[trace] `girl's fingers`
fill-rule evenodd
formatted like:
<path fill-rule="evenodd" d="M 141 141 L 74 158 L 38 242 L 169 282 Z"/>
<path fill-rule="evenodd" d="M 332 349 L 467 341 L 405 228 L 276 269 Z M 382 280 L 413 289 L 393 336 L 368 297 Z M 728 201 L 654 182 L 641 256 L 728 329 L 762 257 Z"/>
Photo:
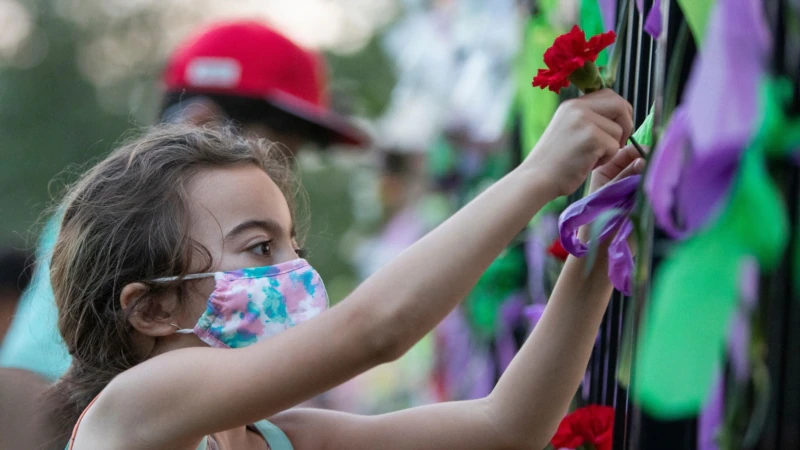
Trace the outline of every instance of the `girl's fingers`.
<path fill-rule="evenodd" d="M 620 180 L 633 175 L 641 174 L 646 166 L 644 158 L 637 158 L 616 176 L 612 181 L 613 182 Z"/>
<path fill-rule="evenodd" d="M 617 142 L 621 141 L 624 133 L 623 127 L 616 122 L 602 115 L 592 111 L 587 112 L 589 119 L 605 133 L 613 137 Z"/>
<path fill-rule="evenodd" d="M 587 100 L 587 104 L 591 110 L 612 120 L 619 124 L 623 130 L 623 139 L 619 142 L 625 142 L 632 133 L 634 128 L 632 113 L 632 106 L 619 95 L 609 89 L 602 89 L 602 90 L 586 95 L 581 98 Z"/>
<path fill-rule="evenodd" d="M 601 167 L 609 163 L 616 155 L 618 151 L 618 144 L 615 137 L 603 132 L 597 134 L 601 135 L 597 137 L 597 143 L 603 153 L 596 164 L 595 168 Z"/>
<path fill-rule="evenodd" d="M 640 155 L 634 146 L 628 145 L 618 150 L 615 156 L 606 164 L 598 168 L 597 171 L 607 179 L 613 179 L 621 172 L 636 160 L 640 158 Z"/>

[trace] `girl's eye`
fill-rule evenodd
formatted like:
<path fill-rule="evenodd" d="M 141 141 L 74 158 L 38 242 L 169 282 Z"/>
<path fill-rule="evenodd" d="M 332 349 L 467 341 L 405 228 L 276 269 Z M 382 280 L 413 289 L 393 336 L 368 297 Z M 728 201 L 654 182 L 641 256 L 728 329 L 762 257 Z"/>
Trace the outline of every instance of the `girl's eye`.
<path fill-rule="evenodd" d="M 248 250 L 260 256 L 264 256 L 266 257 L 271 256 L 271 241 L 265 241 L 255 245 Z"/>

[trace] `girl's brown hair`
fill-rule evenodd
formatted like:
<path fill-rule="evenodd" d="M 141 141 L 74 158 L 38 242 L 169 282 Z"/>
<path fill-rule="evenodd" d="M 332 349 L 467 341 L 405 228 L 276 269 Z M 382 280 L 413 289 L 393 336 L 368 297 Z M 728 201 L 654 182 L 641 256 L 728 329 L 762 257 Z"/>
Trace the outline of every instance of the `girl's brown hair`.
<path fill-rule="evenodd" d="M 212 265 L 210 253 L 189 237 L 188 195 L 185 188 L 187 181 L 201 169 L 248 164 L 262 168 L 283 191 L 293 216 L 298 190 L 285 155 L 276 146 L 239 136 L 230 130 L 170 125 L 158 127 L 118 149 L 90 170 L 70 188 L 61 207 L 63 215 L 60 232 L 52 255 L 51 279 L 57 305 L 59 330 L 73 359 L 70 369 L 51 390 L 49 403 L 56 405 L 57 422 L 62 425 L 61 442 L 65 442 L 73 425 L 84 408 L 115 376 L 142 361 L 131 341 L 132 327 L 128 320 L 131 314 L 147 314 L 151 301 L 146 296 L 124 311 L 119 303 L 120 292 L 126 284 L 169 276 L 183 276 L 200 261 L 207 271 Z M 180 280 L 171 286 L 151 285 L 151 295 L 176 286 L 180 297 Z"/>

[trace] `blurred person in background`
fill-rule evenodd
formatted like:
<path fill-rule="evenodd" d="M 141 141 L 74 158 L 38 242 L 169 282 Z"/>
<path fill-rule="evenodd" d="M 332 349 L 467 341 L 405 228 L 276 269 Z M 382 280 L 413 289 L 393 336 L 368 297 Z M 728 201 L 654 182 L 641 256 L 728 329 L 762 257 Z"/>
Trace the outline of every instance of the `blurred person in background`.
<path fill-rule="evenodd" d="M 165 93 L 163 98 L 162 119 L 168 121 L 187 121 L 198 124 L 216 121 L 231 121 L 241 127 L 243 133 L 281 143 L 293 154 L 313 142 L 323 148 L 336 143 L 363 148 L 369 141 L 364 132 L 328 108 L 327 85 L 324 63 L 320 56 L 302 49 L 280 34 L 256 22 L 235 22 L 212 27 L 180 46 L 171 56 L 164 74 Z"/>
<path fill-rule="evenodd" d="M 46 430 L 46 425 L 37 414 L 36 403 L 29 400 L 36 398 L 47 385 L 45 380 L 25 371 L 13 369 L 0 368 L 0 449 L 29 449 L 38 448 L 43 443 L 36 436 L 52 434 L 52 430 Z M 9 248 L 0 250 L 0 345 L 14 315 L 21 295 L 31 280 L 33 258 L 25 251 Z M 29 427 L 30 432 L 20 432 L 20 427 Z"/>
<path fill-rule="evenodd" d="M 182 43 L 170 56 L 163 74 L 163 95 L 160 114 L 161 122 L 179 122 L 197 125 L 232 124 L 243 134 L 279 142 L 291 158 L 307 148 L 325 148 L 337 144 L 362 149 L 370 143 L 365 132 L 329 108 L 325 65 L 320 56 L 301 48 L 279 33 L 259 23 L 250 21 L 233 21 L 213 25 Z M 30 409 L 20 403 L 35 398 L 31 393 L 43 389 L 48 381 L 57 380 L 69 367 L 71 358 L 57 330 L 57 313 L 49 276 L 49 257 L 59 231 L 60 214 L 56 214 L 42 231 L 37 254 L 38 264 L 30 287 L 24 292 L 16 315 L 0 348 L 0 366 L 7 383 L 0 387 L 0 415 L 9 419 L 0 430 L 0 443 L 4 442 L 3 432 L 11 430 L 22 439 L 27 428 L 34 434 L 41 434 L 42 427 L 34 426 L 30 415 L 13 413 Z M 27 448 L 15 445 L 1 448 Z"/>
<path fill-rule="evenodd" d="M 32 272 L 32 264 L 33 260 L 27 252 L 14 249 L 8 248 L 0 250 L 0 345 L 1 345 L 14 315 L 22 293 L 29 284 Z"/>
<path fill-rule="evenodd" d="M 353 253 L 353 262 L 357 266 L 360 278 L 365 279 L 387 263 L 420 238 L 432 227 L 422 223 L 424 220 L 418 210 L 422 207 L 421 201 L 428 185 L 424 175 L 425 152 L 393 147 L 377 149 L 377 157 L 378 177 L 375 189 L 377 196 L 374 200 L 378 205 L 379 215 L 356 231 L 360 241 Z"/>

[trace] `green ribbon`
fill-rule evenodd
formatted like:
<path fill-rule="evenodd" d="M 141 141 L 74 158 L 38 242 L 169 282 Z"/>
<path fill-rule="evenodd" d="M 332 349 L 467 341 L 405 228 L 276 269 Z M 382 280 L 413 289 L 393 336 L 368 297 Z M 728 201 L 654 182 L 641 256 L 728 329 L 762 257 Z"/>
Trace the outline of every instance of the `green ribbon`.
<path fill-rule="evenodd" d="M 798 144 L 800 140 L 788 140 L 781 136 L 786 130 L 774 124 L 789 123 L 775 116 L 783 103 L 779 84 L 765 82 L 761 105 L 763 115 L 760 131 L 746 150 L 736 176 L 728 205 L 718 219 L 706 229 L 679 245 L 655 272 L 651 300 L 643 318 L 641 334 L 635 364 L 636 375 L 633 394 L 649 413 L 662 418 L 680 418 L 696 414 L 708 397 L 714 375 L 719 369 L 724 353 L 730 320 L 739 296 L 738 278 L 743 258 L 755 256 L 762 271 L 769 272 L 779 264 L 789 238 L 788 221 L 781 193 L 767 171 L 766 156 L 784 155 Z"/>
<path fill-rule="evenodd" d="M 704 39 L 709 16 L 716 0 L 677 0 L 679 5 L 697 43 L 699 48 Z"/>
<path fill-rule="evenodd" d="M 654 116 L 652 108 L 649 113 L 643 122 L 638 129 L 634 132 L 632 137 L 640 144 L 648 147 L 652 147 L 653 142 L 654 138 L 653 133 L 653 116 Z"/>
<path fill-rule="evenodd" d="M 587 37 L 594 36 L 607 31 L 604 27 L 603 19 L 598 0 L 582 0 L 580 5 L 579 16 L 579 25 Z M 608 64 L 608 49 L 601 51 L 595 63 L 599 66 L 604 66 Z"/>
<path fill-rule="evenodd" d="M 558 106 L 559 98 L 548 91 L 531 87 L 532 79 L 540 69 L 546 68 L 544 61 L 544 53 L 552 44 L 560 32 L 547 22 L 546 15 L 542 13 L 531 18 L 526 28 L 522 50 L 516 64 L 516 77 L 518 85 L 517 89 L 516 108 L 520 116 L 522 153 L 526 157 L 541 137 L 554 114 Z"/>
<path fill-rule="evenodd" d="M 489 266 L 473 289 L 466 298 L 464 303 L 466 319 L 478 336 L 484 339 L 490 338 L 495 335 L 495 330 L 499 323 L 498 315 L 504 302 L 526 285 L 527 273 L 525 269 L 525 257 L 520 248 L 508 248 Z"/>
<path fill-rule="evenodd" d="M 553 43 L 556 37 L 565 32 L 553 26 L 550 17 L 558 8 L 558 2 L 554 0 L 544 0 L 539 3 L 540 12 L 529 20 L 524 33 L 523 46 L 516 64 L 516 79 L 518 84 L 515 102 L 515 110 L 519 113 L 520 123 L 520 138 L 523 157 L 527 157 L 546 129 L 559 104 L 559 97 L 548 91 L 531 87 L 532 80 L 540 68 L 546 68 L 544 61 L 544 53 Z M 559 213 L 566 205 L 566 197 L 560 197 L 546 205 L 531 221 L 530 226 L 535 227 L 542 217 L 554 213 Z"/>

